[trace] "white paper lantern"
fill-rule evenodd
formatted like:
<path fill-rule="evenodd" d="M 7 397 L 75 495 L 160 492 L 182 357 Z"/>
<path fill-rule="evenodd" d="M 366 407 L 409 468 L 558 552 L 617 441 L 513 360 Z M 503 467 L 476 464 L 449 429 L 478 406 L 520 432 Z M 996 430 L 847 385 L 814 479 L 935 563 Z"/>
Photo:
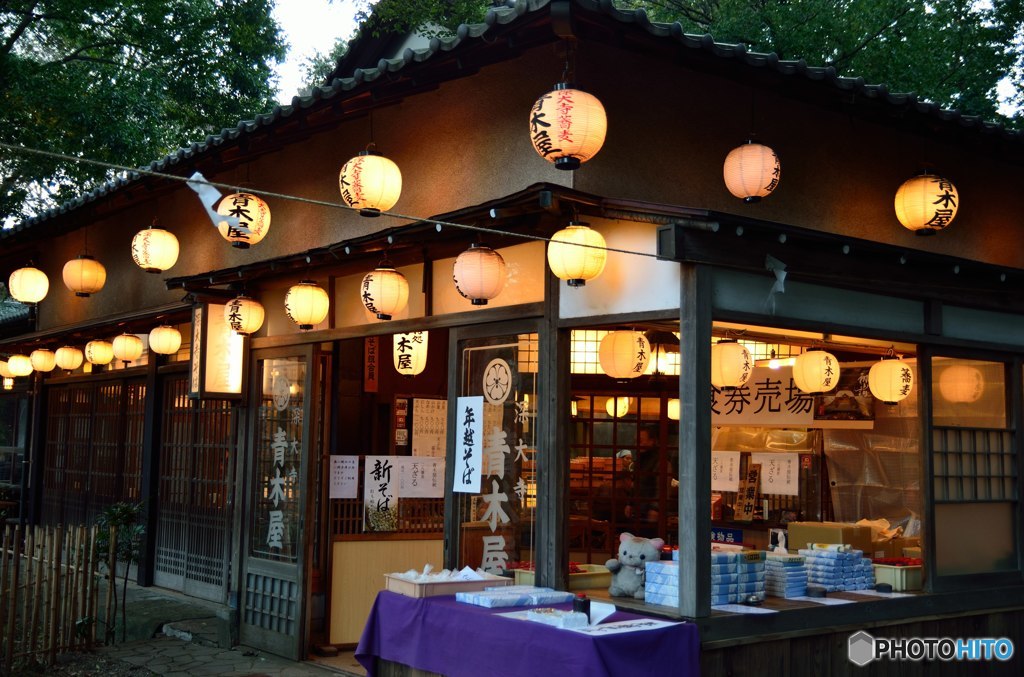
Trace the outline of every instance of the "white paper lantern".
<path fill-rule="evenodd" d="M 944 368 L 939 377 L 940 393 L 944 400 L 951 403 L 969 403 L 978 401 L 984 392 L 985 382 L 982 372 L 975 367 L 967 365 L 955 365 Z"/>
<path fill-rule="evenodd" d="M 714 386 L 721 389 L 730 389 L 742 387 L 749 379 L 752 373 L 753 365 L 749 351 L 744 345 L 732 340 L 722 340 L 713 345 L 711 351 L 711 381 Z"/>
<path fill-rule="evenodd" d="M 608 333 L 602 338 L 599 349 L 599 362 L 604 373 L 616 379 L 629 379 L 639 377 L 645 373 L 650 359 L 651 349 L 649 342 L 645 336 L 640 332 L 626 330 L 616 330 Z"/>
<path fill-rule="evenodd" d="M 868 376 L 869 389 L 873 396 L 885 404 L 895 404 L 907 398 L 912 391 L 914 383 L 914 376 L 912 368 L 906 363 L 898 359 L 882 359 L 870 368 Z"/>
<path fill-rule="evenodd" d="M 257 301 L 243 294 L 228 302 L 225 307 L 224 314 L 226 321 L 234 333 L 241 336 L 250 336 L 262 327 L 265 317 L 265 308 Z"/>
<path fill-rule="evenodd" d="M 175 354 L 181 348 L 182 338 L 180 331 L 176 328 L 165 324 L 154 328 L 149 334 L 149 344 L 150 350 L 157 354 L 170 355 Z"/>
<path fill-rule="evenodd" d="M 40 372 L 50 372 L 56 367 L 56 357 L 53 351 L 46 349 L 38 349 L 31 352 L 29 357 L 33 370 Z"/>
<path fill-rule="evenodd" d="M 352 158 L 342 166 L 339 176 L 339 188 L 343 201 L 349 206 L 360 210 L 361 215 L 371 217 L 378 216 L 381 211 L 387 211 L 397 203 L 402 189 L 402 176 L 398 167 L 394 162 L 375 151 L 367 150 Z"/>
<path fill-rule="evenodd" d="M 383 262 L 378 268 L 364 276 L 361 285 L 361 299 L 365 307 L 379 319 L 384 320 L 390 320 L 396 314 L 404 310 L 408 302 L 409 288 L 406 278 L 401 273 Z"/>
<path fill-rule="evenodd" d="M 262 241 L 269 231 L 271 223 L 271 212 L 266 202 L 259 197 L 250 193 L 240 192 L 225 196 L 218 204 L 217 213 L 222 216 L 238 217 L 241 228 L 230 226 L 227 220 L 218 222 L 218 229 L 222 237 L 229 242 L 236 248 L 245 249 Z"/>
<path fill-rule="evenodd" d="M 599 277 L 605 266 L 607 253 L 605 239 L 601 234 L 582 222 L 573 221 L 564 229 L 560 230 L 553 235 L 547 247 L 547 258 L 550 269 L 555 276 L 566 281 L 569 287 L 585 286 L 586 281 Z"/>
<path fill-rule="evenodd" d="M 76 297 L 88 297 L 102 289 L 106 280 L 106 271 L 104 266 L 91 256 L 82 253 L 76 258 L 65 263 L 62 273 L 64 283 L 68 289 L 75 293 Z"/>
<path fill-rule="evenodd" d="M 112 349 L 114 357 L 127 364 L 137 360 L 141 357 L 144 349 L 144 344 L 140 337 L 133 334 L 125 333 L 114 338 L 112 345 Z"/>
<path fill-rule="evenodd" d="M 412 377 L 420 374 L 425 368 L 427 362 L 428 342 L 428 331 L 417 331 L 393 335 L 393 360 L 395 369 L 400 375 Z"/>
<path fill-rule="evenodd" d="M 176 263 L 179 253 L 179 244 L 177 239 L 171 232 L 155 227 L 150 227 L 137 233 L 133 238 L 131 246 L 132 257 L 136 264 L 145 271 L 151 273 L 159 273 L 170 268 Z"/>
<path fill-rule="evenodd" d="M 55 354 L 55 358 L 57 366 L 62 369 L 68 371 L 72 371 L 81 366 L 84 360 L 83 352 L 77 348 L 69 346 L 65 346 L 58 349 Z"/>
<path fill-rule="evenodd" d="M 667 401 L 667 415 L 670 420 L 679 421 L 680 419 L 680 400 L 677 398 L 672 398 Z"/>
<path fill-rule="evenodd" d="M 621 418 L 629 413 L 631 404 L 631 398 L 627 397 L 610 397 L 606 400 L 605 409 L 609 416 L 616 418 Z"/>
<path fill-rule="evenodd" d="M 0 360 L 0 377 L 7 379 L 13 379 L 14 377 L 13 373 L 10 370 L 7 360 Z"/>
<path fill-rule="evenodd" d="M 19 355 L 13 355 L 8 358 L 8 369 L 14 377 L 26 376 L 32 373 L 33 369 L 31 361 L 29 357 L 25 355 L 17 354 Z"/>
<path fill-rule="evenodd" d="M 28 304 L 40 302 L 47 294 L 49 286 L 48 277 L 40 270 L 33 267 L 23 267 L 11 273 L 8 283 L 8 290 L 12 298 L 19 302 Z"/>
<path fill-rule="evenodd" d="M 840 371 L 839 363 L 834 356 L 827 352 L 819 349 L 813 349 L 805 352 L 795 358 L 792 370 L 792 377 L 795 384 L 802 392 L 809 394 L 820 394 L 832 390 L 838 382 Z"/>
<path fill-rule="evenodd" d="M 114 359 L 113 345 L 109 342 L 104 340 L 94 340 L 87 342 L 85 349 L 85 358 L 90 364 L 97 365 L 107 365 Z"/>
<path fill-rule="evenodd" d="M 457 257 L 453 267 L 453 278 L 458 292 L 465 298 L 469 299 L 473 305 L 486 305 L 488 300 L 496 297 L 503 290 L 506 280 L 506 267 L 503 257 L 491 248 L 477 244 L 473 244 Z"/>
<path fill-rule="evenodd" d="M 895 196 L 895 210 L 898 219 L 903 226 L 919 235 L 931 235 L 949 226 L 957 214 L 959 200 L 957 190 L 950 180 L 932 174 L 926 173 L 909 179 L 901 185 Z"/>
<path fill-rule="evenodd" d="M 568 83 L 558 83 L 553 90 L 541 96 L 532 107 L 529 118 L 531 141 L 537 153 L 560 169 L 573 170 L 596 155 L 603 145 L 607 129 L 607 118 L 602 103 L 591 94 L 571 87 Z"/>
<path fill-rule="evenodd" d="M 324 321 L 329 311 L 329 299 L 327 293 L 312 280 L 304 280 L 288 289 L 285 299 L 285 307 L 287 316 L 304 331 L 310 330 L 316 325 Z"/>
<path fill-rule="evenodd" d="M 728 154 L 723 167 L 724 180 L 730 193 L 748 203 L 755 203 L 772 193 L 777 187 L 781 177 L 781 166 L 777 154 L 769 147 L 750 141 L 734 149 Z"/>

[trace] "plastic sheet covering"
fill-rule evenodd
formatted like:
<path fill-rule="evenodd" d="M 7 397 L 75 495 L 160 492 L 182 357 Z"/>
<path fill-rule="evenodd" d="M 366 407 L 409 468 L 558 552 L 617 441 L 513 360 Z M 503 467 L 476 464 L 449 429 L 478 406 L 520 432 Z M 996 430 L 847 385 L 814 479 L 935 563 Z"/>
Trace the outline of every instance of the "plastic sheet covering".
<path fill-rule="evenodd" d="M 915 419 L 884 421 L 873 430 L 823 430 L 823 450 L 827 460 L 834 515 L 835 520 L 841 522 L 855 522 L 861 519 L 887 519 L 893 526 L 906 525 L 923 512 L 920 482 L 921 464 Z"/>
<path fill-rule="evenodd" d="M 721 450 L 756 452 L 769 451 L 811 453 L 815 450 L 815 440 L 820 431 L 814 430 L 791 430 L 767 428 L 723 426 L 712 430 L 712 449 Z"/>

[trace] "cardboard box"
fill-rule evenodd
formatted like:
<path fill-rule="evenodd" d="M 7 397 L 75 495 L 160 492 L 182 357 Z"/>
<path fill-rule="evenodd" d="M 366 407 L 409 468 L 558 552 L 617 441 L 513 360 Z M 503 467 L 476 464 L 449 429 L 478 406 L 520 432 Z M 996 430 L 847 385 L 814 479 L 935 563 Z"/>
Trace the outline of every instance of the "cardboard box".
<path fill-rule="evenodd" d="M 913 556 L 920 557 L 920 554 L 914 555 L 904 555 L 904 548 L 917 548 L 920 553 L 920 539 L 916 537 L 911 538 L 897 538 L 886 541 L 877 541 L 873 543 L 871 552 L 865 555 L 874 559 L 883 558 L 897 558 L 907 556 Z"/>
<path fill-rule="evenodd" d="M 890 583 L 894 592 L 922 590 L 923 566 L 894 566 L 873 564 L 875 583 Z"/>
<path fill-rule="evenodd" d="M 807 548 L 809 543 L 848 544 L 854 549 L 863 551 L 870 558 L 872 551 L 872 534 L 870 526 L 859 526 L 855 524 L 828 522 L 793 522 L 788 525 L 788 549 L 793 550 Z"/>
<path fill-rule="evenodd" d="M 595 564 L 580 564 L 576 565 L 584 571 L 580 573 L 570 573 L 568 586 L 569 590 L 576 590 L 602 588 L 608 588 L 611 584 L 612 573 L 605 565 Z M 531 570 L 515 569 L 514 574 L 515 585 L 535 585 L 535 572 Z"/>
<path fill-rule="evenodd" d="M 387 590 L 411 597 L 419 598 L 443 595 L 453 595 L 458 592 L 481 591 L 488 587 L 507 586 L 512 584 L 513 578 L 495 576 L 487 574 L 483 580 L 461 581 L 446 581 L 419 583 L 395 577 L 389 574 L 385 574 Z"/>

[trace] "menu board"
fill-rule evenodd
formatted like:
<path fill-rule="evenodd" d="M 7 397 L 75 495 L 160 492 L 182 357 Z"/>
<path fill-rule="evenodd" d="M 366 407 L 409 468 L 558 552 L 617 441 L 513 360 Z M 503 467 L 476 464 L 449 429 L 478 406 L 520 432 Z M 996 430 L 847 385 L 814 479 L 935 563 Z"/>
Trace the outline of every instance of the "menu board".
<path fill-rule="evenodd" d="M 333 455 L 330 458 L 330 472 L 329 499 L 335 499 L 358 498 L 358 474 L 359 456 Z"/>
<path fill-rule="evenodd" d="M 398 462 L 399 488 L 398 495 L 402 498 L 444 498 L 444 482 L 445 458 L 435 458 L 399 457 Z"/>
<path fill-rule="evenodd" d="M 738 491 L 740 479 L 740 463 L 741 451 L 712 451 L 712 462 L 711 485 L 712 491 L 727 492 L 734 492 Z"/>
<path fill-rule="evenodd" d="M 799 476 L 800 462 L 798 453 L 768 452 L 752 452 L 751 457 L 751 463 L 761 465 L 760 492 L 764 494 L 799 496 Z"/>
<path fill-rule="evenodd" d="M 437 399 L 415 398 L 413 402 L 411 435 L 412 439 L 412 455 L 444 458 L 446 451 L 447 423 L 447 400 Z"/>

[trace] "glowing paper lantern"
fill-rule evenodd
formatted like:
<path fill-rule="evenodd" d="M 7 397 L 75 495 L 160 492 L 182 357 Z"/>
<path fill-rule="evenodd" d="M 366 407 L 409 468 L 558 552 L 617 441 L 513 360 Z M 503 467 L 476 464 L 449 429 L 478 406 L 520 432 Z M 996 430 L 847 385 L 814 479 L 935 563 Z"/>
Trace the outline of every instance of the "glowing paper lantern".
<path fill-rule="evenodd" d="M 573 221 L 564 229 L 560 230 L 553 235 L 547 249 L 547 258 L 550 269 L 555 276 L 566 281 L 569 287 L 585 286 L 586 281 L 598 277 L 605 267 L 607 251 L 605 239 L 601 234 L 582 222 Z"/>
<path fill-rule="evenodd" d="M 170 355 L 176 353 L 180 348 L 182 340 L 180 331 L 174 327 L 166 325 L 156 327 L 149 332 L 149 342 L 150 350 L 158 354 Z"/>
<path fill-rule="evenodd" d="M 88 341 L 85 347 L 85 358 L 90 364 L 97 365 L 105 365 L 110 363 L 114 357 L 113 347 L 110 342 L 102 340 Z"/>
<path fill-rule="evenodd" d="M 265 320 L 265 309 L 259 302 L 243 294 L 231 300 L 225 305 L 224 316 L 226 321 L 234 333 L 241 336 L 248 336 L 259 330 Z"/>
<path fill-rule="evenodd" d="M 394 367 L 399 374 L 411 377 L 420 374 L 426 367 L 428 347 L 428 331 L 418 331 L 393 335 L 393 355 Z"/>
<path fill-rule="evenodd" d="M 29 357 L 33 370 L 41 372 L 50 372 L 56 367 L 56 357 L 53 351 L 46 349 L 38 349 L 31 352 Z"/>
<path fill-rule="evenodd" d="M 647 338 L 640 332 L 625 330 L 611 331 L 602 338 L 599 349 L 599 362 L 604 372 L 613 378 L 620 379 L 636 378 L 646 371 L 650 359 L 651 349 Z"/>
<path fill-rule="evenodd" d="M 886 404 L 894 404 L 907 398 L 913 389 L 914 381 L 914 375 L 910 365 L 898 359 L 882 359 L 870 368 L 868 376 L 869 390 L 875 398 Z"/>
<path fill-rule="evenodd" d="M 126 364 L 138 360 L 142 355 L 144 348 L 144 344 L 140 337 L 133 334 L 125 333 L 114 338 L 112 345 L 113 356 Z"/>
<path fill-rule="evenodd" d="M 947 367 L 941 372 L 939 379 L 940 395 L 947 401 L 953 403 L 969 403 L 978 401 L 984 392 L 985 382 L 982 372 L 975 367 L 966 365 L 955 365 Z"/>
<path fill-rule="evenodd" d="M 903 226 L 919 235 L 931 235 L 949 226 L 957 214 L 959 200 L 956 188 L 950 180 L 928 173 L 910 179 L 901 185 L 895 196 L 895 210 L 898 219 Z"/>
<path fill-rule="evenodd" d="M 558 83 L 554 89 L 537 99 L 530 112 L 529 118 L 531 141 L 537 153 L 560 169 L 573 170 L 596 155 L 603 145 L 607 128 L 607 118 L 602 104 L 596 97 L 584 91 L 572 88 L 568 83 Z"/>
<path fill-rule="evenodd" d="M 628 414 L 630 409 L 631 401 L 630 397 L 609 397 L 606 401 L 605 409 L 609 416 L 616 418 L 620 418 Z"/>
<path fill-rule="evenodd" d="M 137 233 L 133 238 L 131 247 L 132 257 L 136 264 L 145 271 L 151 273 L 159 273 L 170 268 L 176 263 L 179 252 L 179 244 L 177 239 L 171 232 L 155 227 L 151 227 Z"/>
<path fill-rule="evenodd" d="M 753 363 L 748 349 L 738 342 L 731 340 L 722 340 L 712 346 L 711 355 L 711 381 L 714 386 L 721 389 L 731 389 L 743 386 L 749 379 L 752 373 Z"/>
<path fill-rule="evenodd" d="M 730 193 L 748 203 L 755 203 L 772 193 L 777 187 L 781 177 L 781 167 L 777 154 L 769 147 L 749 141 L 747 143 L 734 149 L 728 154 L 723 167 L 724 180 Z"/>
<path fill-rule="evenodd" d="M 339 177 L 339 188 L 343 201 L 351 207 L 359 209 L 361 215 L 371 217 L 378 216 L 381 211 L 386 211 L 395 205 L 400 197 L 402 186 L 402 178 L 400 170 L 394 162 L 375 151 L 367 150 L 352 158 L 342 167 Z"/>
<path fill-rule="evenodd" d="M 106 268 L 94 258 L 86 254 L 81 254 L 76 258 L 65 263 L 62 274 L 64 283 L 68 289 L 75 293 L 76 297 L 88 297 L 102 289 L 106 280 Z"/>
<path fill-rule="evenodd" d="M 304 280 L 288 289 L 285 299 L 285 307 L 287 316 L 304 331 L 310 330 L 325 319 L 329 311 L 329 299 L 327 293 L 312 280 Z"/>
<path fill-rule="evenodd" d="M 271 214 L 267 203 L 257 196 L 249 193 L 240 192 L 227 195 L 218 204 L 217 211 L 219 215 L 238 218 L 240 226 L 248 230 L 247 232 L 241 228 L 232 226 L 226 221 L 220 221 L 217 226 L 221 236 L 236 248 L 245 249 L 262 241 L 269 231 L 271 220 Z"/>
<path fill-rule="evenodd" d="M 56 363 L 59 368 L 68 371 L 73 371 L 82 365 L 84 358 L 83 352 L 76 348 L 69 346 L 65 346 L 58 349 L 55 354 Z"/>
<path fill-rule="evenodd" d="M 0 360 L 0 377 L 7 379 L 13 379 L 14 377 L 13 373 L 10 370 L 7 360 Z"/>
<path fill-rule="evenodd" d="M 32 373 L 33 369 L 31 361 L 27 355 L 12 355 L 8 360 L 8 369 L 14 377 L 26 376 Z"/>
<path fill-rule="evenodd" d="M 676 398 L 672 398 L 667 401 L 667 415 L 670 420 L 679 421 L 680 419 L 680 400 Z"/>
<path fill-rule="evenodd" d="M 457 258 L 453 267 L 453 278 L 458 292 L 465 298 L 469 299 L 473 305 L 486 305 L 488 300 L 497 296 L 502 290 L 506 281 L 506 267 L 503 257 L 491 248 L 477 244 L 472 244 L 469 249 L 461 253 Z"/>
<path fill-rule="evenodd" d="M 813 349 L 796 356 L 792 370 L 792 377 L 795 384 L 802 392 L 809 394 L 819 394 L 832 390 L 838 382 L 840 371 L 839 363 L 833 355 L 820 349 Z"/>
<path fill-rule="evenodd" d="M 375 270 L 363 277 L 361 288 L 361 298 L 365 307 L 379 319 L 384 320 L 391 320 L 392 316 L 402 311 L 407 306 L 409 290 L 408 283 L 405 276 L 383 261 Z"/>
<path fill-rule="evenodd" d="M 12 298 L 22 303 L 37 303 L 46 297 L 49 286 L 48 277 L 40 270 L 33 267 L 23 267 L 11 273 L 8 283 L 8 290 Z"/>

